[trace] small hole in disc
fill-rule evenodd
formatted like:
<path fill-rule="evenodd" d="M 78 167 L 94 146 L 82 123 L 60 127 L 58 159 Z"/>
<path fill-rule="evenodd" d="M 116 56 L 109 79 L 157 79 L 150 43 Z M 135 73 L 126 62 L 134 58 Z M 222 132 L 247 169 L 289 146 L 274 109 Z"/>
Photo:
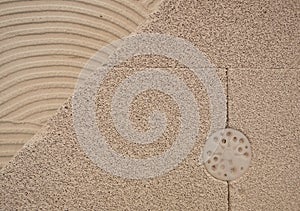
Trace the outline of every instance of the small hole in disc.
<path fill-rule="evenodd" d="M 228 181 L 234 180 L 238 178 L 243 175 L 250 166 L 251 156 L 251 146 L 246 136 L 239 131 L 230 128 L 226 128 L 215 132 L 207 141 L 205 144 L 206 153 L 209 149 L 212 157 L 209 162 L 205 162 L 204 164 L 208 172 L 213 176 L 218 179 Z M 213 141 L 218 139 L 218 142 Z"/>

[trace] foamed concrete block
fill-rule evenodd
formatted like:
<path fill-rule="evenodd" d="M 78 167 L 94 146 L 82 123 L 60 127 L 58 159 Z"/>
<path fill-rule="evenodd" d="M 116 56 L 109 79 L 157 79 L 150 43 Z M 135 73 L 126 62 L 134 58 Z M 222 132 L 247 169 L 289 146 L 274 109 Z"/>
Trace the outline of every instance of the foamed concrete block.
<path fill-rule="evenodd" d="M 207 173 L 205 167 L 199 163 L 199 158 L 210 124 L 210 116 L 207 95 L 202 83 L 194 77 L 192 72 L 185 68 L 164 69 L 182 79 L 195 95 L 201 114 L 201 122 L 200 129 L 195 146 L 189 155 L 176 168 L 165 174 L 149 179 L 129 179 L 115 176 L 100 168 L 90 160 L 77 140 L 73 122 L 72 106 L 70 100 L 64 104 L 43 130 L 32 139 L 20 152 L 9 165 L 2 169 L 0 176 L 1 208 L 6 209 L 14 208 L 25 209 L 83 209 L 126 210 L 181 210 L 185 209 L 194 210 L 227 210 L 227 182 L 216 180 Z M 141 118 L 146 115 L 154 108 L 165 112 L 170 121 L 163 137 L 148 146 L 142 146 L 125 141 L 116 130 L 110 114 L 111 100 L 119 83 L 141 69 L 117 68 L 108 74 L 99 90 L 97 100 L 97 113 L 99 129 L 105 137 L 113 150 L 121 154 L 135 158 L 144 158 L 160 154 L 174 144 L 174 138 L 179 134 L 180 118 L 180 113 L 175 101 L 166 94 L 152 90 L 146 92 L 138 96 L 133 102 L 131 119 L 138 127 L 142 131 L 147 128 L 147 122 Z M 221 69 L 217 72 L 226 88 L 226 70 Z"/>
<path fill-rule="evenodd" d="M 299 83 L 300 79 L 300 70 L 278 69 L 229 69 L 228 74 L 228 97 L 229 127 L 235 128 L 244 132 L 247 136 L 251 144 L 252 150 L 252 158 L 251 165 L 247 173 L 243 177 L 236 181 L 230 182 L 230 207 L 234 210 L 298 210 L 300 203 L 300 194 L 298 186 L 300 182 L 299 175 L 300 167 L 299 148 L 300 122 L 299 118 L 300 112 L 299 107 L 300 99 L 299 95 L 300 89 Z"/>
<path fill-rule="evenodd" d="M 64 104 L 49 122 L 20 152 L 9 165 L 2 170 L 0 174 L 1 208 L 39 209 L 90 209 L 94 208 L 136 210 L 146 209 L 161 210 L 178 210 L 183 209 L 206 210 L 248 210 L 285 209 L 298 210 L 300 197 L 297 187 L 300 181 L 297 173 L 299 169 L 299 157 L 297 153 L 299 146 L 299 108 L 299 65 L 298 46 L 299 40 L 296 35 L 298 30 L 297 1 L 247 1 L 239 2 L 215 1 L 169 1 L 164 2 L 158 11 L 153 14 L 146 24 L 139 28 L 138 32 L 164 33 L 183 38 L 191 42 L 202 51 L 218 70 L 228 100 L 228 109 L 227 122 L 228 126 L 243 132 L 251 144 L 252 160 L 249 170 L 239 179 L 229 183 L 217 180 L 208 174 L 204 166 L 199 164 L 199 155 L 205 140 L 205 135 L 210 125 L 208 103 L 203 86 L 185 69 L 184 65 L 162 57 L 137 57 L 122 64 L 107 76 L 104 86 L 98 92 L 97 113 L 101 132 L 107 136 L 112 148 L 120 153 L 136 158 L 156 155 L 169 147 L 177 133 L 179 123 L 178 119 L 173 117 L 179 116 L 176 104 L 170 97 L 158 92 L 151 90 L 136 98 L 131 108 L 134 114 L 130 116 L 135 127 L 142 131 L 150 127 L 142 117 L 150 112 L 154 102 L 158 101 L 156 108 L 162 109 L 172 121 L 163 138 L 149 148 L 137 148 L 133 143 L 125 143 L 114 129 L 113 121 L 109 115 L 111 99 L 117 84 L 139 68 L 150 67 L 159 67 L 173 72 L 189 86 L 201 108 L 201 114 L 203 118 L 197 143 L 187 158 L 174 169 L 166 174 L 150 179 L 135 180 L 114 176 L 101 169 L 89 159 L 78 142 L 74 129 L 71 100 Z M 148 104 L 143 103 L 147 99 Z"/>
<path fill-rule="evenodd" d="M 161 2 L 160 9 L 153 13 L 147 23 L 139 27 L 139 31 L 148 32 L 164 33 L 181 37 L 190 41 L 202 51 L 216 67 L 229 68 L 300 68 L 299 47 L 299 17 L 298 13 L 299 1 L 288 0 L 288 1 L 275 0 L 261 1 L 257 0 L 251 1 L 233 1 L 219 0 L 215 1 L 203 0 L 200 1 L 188 0 L 177 1 L 168 0 Z"/>

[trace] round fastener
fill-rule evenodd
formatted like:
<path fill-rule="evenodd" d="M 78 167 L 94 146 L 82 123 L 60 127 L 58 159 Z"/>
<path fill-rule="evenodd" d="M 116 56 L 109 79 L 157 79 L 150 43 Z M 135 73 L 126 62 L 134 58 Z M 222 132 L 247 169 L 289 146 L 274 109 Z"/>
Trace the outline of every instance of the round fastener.
<path fill-rule="evenodd" d="M 243 175 L 248 169 L 250 165 L 251 159 L 251 147 L 249 142 L 246 136 L 242 133 L 236 130 L 230 128 L 226 128 L 218 131 L 211 135 L 204 146 L 204 150 L 202 156 L 206 168 L 209 173 L 214 177 L 221 180 L 227 181 L 231 181 L 236 179 Z"/>

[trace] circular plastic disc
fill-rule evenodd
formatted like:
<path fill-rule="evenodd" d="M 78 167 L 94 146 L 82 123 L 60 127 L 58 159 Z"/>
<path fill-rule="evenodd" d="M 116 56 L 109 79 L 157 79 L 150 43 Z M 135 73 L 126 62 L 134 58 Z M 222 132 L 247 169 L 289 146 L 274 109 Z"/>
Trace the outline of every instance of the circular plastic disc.
<path fill-rule="evenodd" d="M 205 144 L 203 154 L 202 153 L 204 163 L 207 170 L 211 175 L 218 179 L 228 181 L 234 180 L 238 178 L 244 174 L 250 166 L 251 158 L 251 151 L 250 144 L 246 136 L 240 132 L 233 129 L 227 128 L 218 131 L 211 135 Z"/>

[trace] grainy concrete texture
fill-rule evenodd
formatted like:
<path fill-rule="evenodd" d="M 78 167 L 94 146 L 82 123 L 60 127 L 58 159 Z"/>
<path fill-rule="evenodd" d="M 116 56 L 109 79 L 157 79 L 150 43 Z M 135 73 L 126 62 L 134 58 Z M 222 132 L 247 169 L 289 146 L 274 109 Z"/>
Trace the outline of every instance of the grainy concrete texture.
<path fill-rule="evenodd" d="M 245 132 L 251 143 L 253 153 L 251 166 L 247 174 L 239 180 L 230 183 L 230 204 L 233 210 L 299 210 L 300 204 L 300 193 L 299 189 L 300 179 L 299 175 L 300 165 L 300 159 L 299 155 L 300 145 L 300 122 L 299 118 L 300 112 L 300 70 L 288 69 L 229 69 L 228 74 L 228 80 L 229 126 Z"/>
<path fill-rule="evenodd" d="M 293 1 L 202 1 L 184 0 L 176 1 L 166 0 L 161 5 L 136 32 L 152 32 L 169 34 L 187 39 L 200 49 L 218 69 L 218 73 L 227 96 L 228 108 L 227 125 L 243 132 L 250 141 L 252 153 L 252 160 L 249 170 L 239 179 L 229 183 L 217 180 L 207 173 L 204 165 L 199 165 L 198 158 L 210 125 L 208 98 L 202 83 L 198 81 L 189 70 L 176 62 L 169 59 L 153 56 L 136 57 L 122 64 L 106 76 L 105 85 L 99 90 L 97 103 L 98 111 L 99 130 L 106 135 L 112 148 L 117 151 L 132 157 L 147 157 L 161 152 L 168 148 L 174 139 L 178 126 L 178 108 L 168 95 L 150 90 L 134 100 L 131 119 L 138 129 L 142 131 L 148 128 L 142 117 L 148 114 L 153 107 L 163 110 L 172 123 L 168 126 L 164 137 L 148 148 L 126 143 L 115 130 L 108 112 L 115 86 L 130 74 L 146 67 L 160 67 L 179 76 L 195 94 L 201 114 L 201 130 L 196 145 L 188 157 L 176 168 L 167 174 L 152 179 L 142 180 L 130 180 L 113 176 L 100 169 L 88 159 L 79 145 L 73 128 L 71 104 L 69 99 L 48 122 L 21 150 L 8 165 L 1 170 L 0 179 L 0 209 L 95 209 L 100 207 L 105 210 L 285 210 L 298 210 L 300 206 L 299 179 L 299 130 L 300 126 L 299 95 L 300 68 L 299 49 L 299 1 Z M 145 95 L 148 99 L 149 104 L 144 103 Z"/>
<path fill-rule="evenodd" d="M 71 102 L 66 103 L 44 128 L 25 146 L 9 165 L 3 168 L 1 172 L 1 208 L 8 209 L 12 208 L 41 209 L 85 209 L 100 208 L 104 210 L 181 210 L 185 209 L 192 210 L 228 210 L 227 182 L 215 180 L 205 171 L 205 167 L 199 164 L 199 154 L 209 127 L 209 114 L 207 98 L 204 88 L 199 81 L 194 79 L 188 69 L 175 69 L 168 70 L 185 79 L 193 93 L 198 93 L 197 100 L 201 108 L 201 130 L 195 147 L 190 154 L 178 167 L 167 174 L 149 180 L 131 180 L 113 176 L 100 169 L 87 158 L 77 142 L 73 126 Z M 150 98 L 163 100 L 155 106 L 160 107 L 175 124 L 171 124 L 163 138 L 149 147 L 139 147 L 125 142 L 111 126 L 112 122 L 108 112 L 101 112 L 110 108 L 110 101 L 117 81 L 137 70 L 119 68 L 108 75 L 103 86 L 99 91 L 99 98 L 103 99 L 100 95 L 105 95 L 105 100 L 98 101 L 99 115 L 99 122 L 105 122 L 99 130 L 104 134 L 113 149 L 122 153 L 127 152 L 127 156 L 138 157 L 151 156 L 168 147 L 168 143 L 172 143 L 177 134 L 176 105 L 165 94 L 153 92 L 145 94 Z M 152 108 L 152 103 L 146 104 L 144 100 L 136 98 L 132 112 L 137 115 L 145 113 L 144 108 L 147 110 Z M 226 71 L 224 69 L 217 71 L 226 88 Z M 139 123 L 138 117 L 132 120 Z"/>
<path fill-rule="evenodd" d="M 262 1 L 258 0 L 234 1 L 219 0 L 211 1 L 207 0 L 195 1 L 196 0 L 177 1 L 167 0 L 162 2 L 160 9 L 153 13 L 147 23 L 140 26 L 140 31 L 144 31 L 161 33 L 165 33 L 184 38 L 192 42 L 203 52 L 204 52 L 211 62 L 218 67 L 230 68 L 300 68 L 299 47 L 299 14 L 300 2 L 296 0 L 272 0 Z"/>

